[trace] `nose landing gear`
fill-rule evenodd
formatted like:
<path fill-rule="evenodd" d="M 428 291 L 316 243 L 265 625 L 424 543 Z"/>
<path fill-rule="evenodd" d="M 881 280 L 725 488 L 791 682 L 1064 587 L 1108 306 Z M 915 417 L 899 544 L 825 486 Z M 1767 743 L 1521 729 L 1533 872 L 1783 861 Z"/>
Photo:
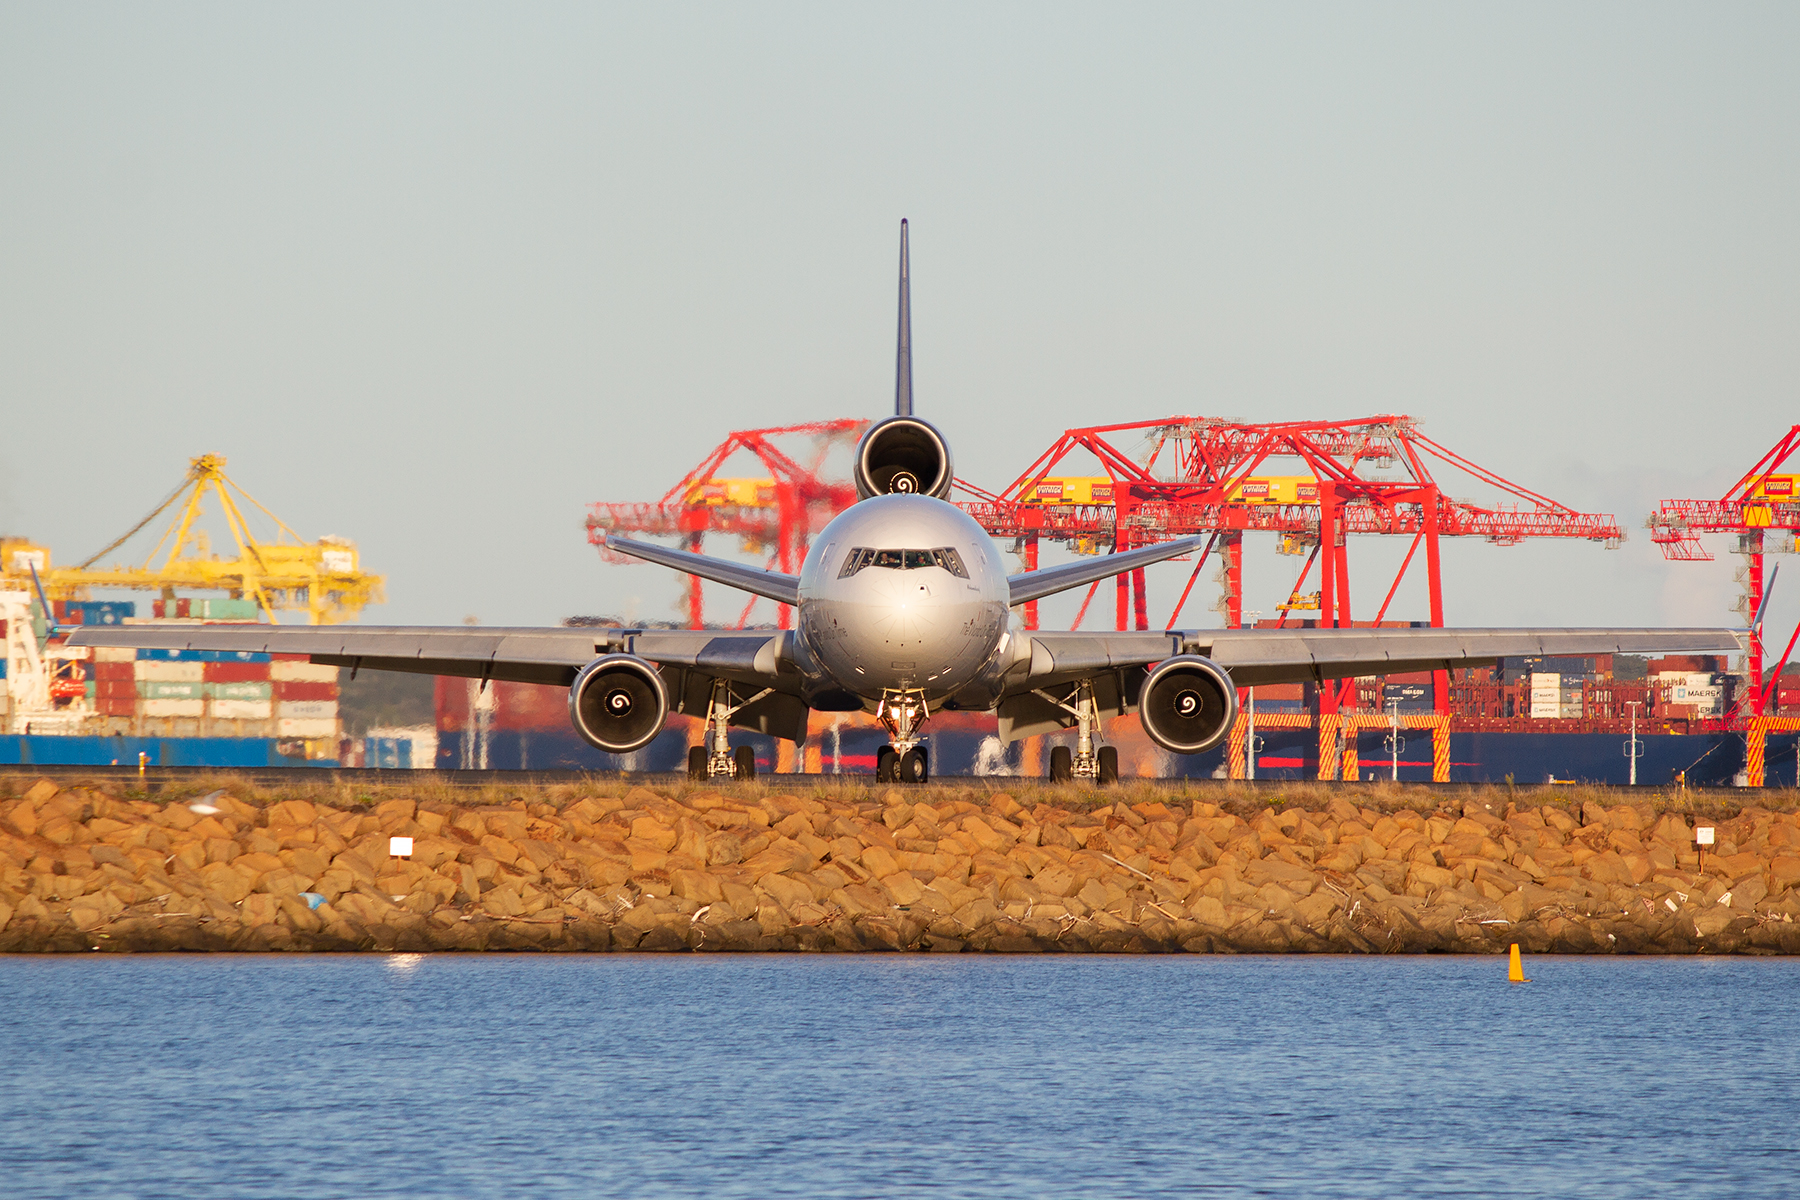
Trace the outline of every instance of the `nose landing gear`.
<path fill-rule="evenodd" d="M 917 731 L 930 716 L 922 691 L 890 690 L 883 697 L 875 715 L 890 732 L 891 744 L 880 748 L 877 754 L 877 781 L 922 784 L 929 779 L 929 754 Z"/>
<path fill-rule="evenodd" d="M 720 778 L 747 780 L 755 778 L 755 751 L 748 746 L 731 747 L 728 740 L 729 719 L 736 712 L 770 694 L 773 689 L 764 689 L 740 703 L 733 704 L 732 684 L 724 680 L 713 680 L 705 722 L 704 745 L 689 748 L 688 775 L 691 780 L 701 781 Z"/>

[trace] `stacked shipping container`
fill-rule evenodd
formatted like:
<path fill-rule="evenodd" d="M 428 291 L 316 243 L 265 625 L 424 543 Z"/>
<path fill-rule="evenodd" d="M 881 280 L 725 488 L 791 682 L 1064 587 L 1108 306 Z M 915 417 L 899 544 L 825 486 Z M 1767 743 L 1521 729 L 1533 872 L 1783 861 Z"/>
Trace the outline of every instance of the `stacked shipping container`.
<path fill-rule="evenodd" d="M 334 741 L 338 738 L 338 668 L 311 664 L 302 656 L 243 652 L 140 650 L 96 647 L 88 664 L 91 702 L 102 725 L 94 732 L 135 736 L 222 736 Z"/>

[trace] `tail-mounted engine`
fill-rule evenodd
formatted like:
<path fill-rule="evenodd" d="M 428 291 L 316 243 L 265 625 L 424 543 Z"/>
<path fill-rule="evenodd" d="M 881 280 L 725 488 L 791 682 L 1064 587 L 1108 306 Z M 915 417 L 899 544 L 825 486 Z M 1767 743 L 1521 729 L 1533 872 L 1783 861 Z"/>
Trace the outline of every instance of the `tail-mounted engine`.
<path fill-rule="evenodd" d="M 1146 678 L 1139 695 L 1139 719 L 1147 735 L 1159 745 L 1177 754 L 1196 754 L 1211 748 L 1225 738 L 1238 712 L 1236 689 L 1227 672 L 1209 659 L 1200 656 L 1186 655 L 1163 660 Z"/>
<path fill-rule="evenodd" d="M 609 753 L 628 753 L 649 744 L 662 729 L 668 712 L 668 699 L 662 676 L 653 664 L 634 655 L 614 654 L 597 658 L 581 670 L 570 689 L 570 723 L 587 742 Z"/>
<path fill-rule="evenodd" d="M 953 466 L 947 443 L 934 427 L 921 419 L 909 416 L 897 416 L 882 420 L 868 430 L 859 444 L 854 471 L 854 478 L 860 499 L 889 494 L 915 494 L 947 499 L 953 478 Z"/>

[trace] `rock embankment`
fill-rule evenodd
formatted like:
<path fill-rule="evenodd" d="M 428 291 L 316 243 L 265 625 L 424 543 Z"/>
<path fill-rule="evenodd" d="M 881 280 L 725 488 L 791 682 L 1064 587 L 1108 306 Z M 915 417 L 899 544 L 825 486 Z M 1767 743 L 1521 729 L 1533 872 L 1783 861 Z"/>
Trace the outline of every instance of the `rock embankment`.
<path fill-rule="evenodd" d="M 959 800 L 890 791 L 878 796 L 623 792 L 473 808 L 401 798 L 346 808 L 293 799 L 256 804 L 221 794 L 198 806 L 127 798 L 40 781 L 21 797 L 0 801 L 0 951 L 175 950 L 547 950 L 1147 952 L 1491 952 L 1517 942 L 1530 952 L 1800 952 L 1800 818 L 1751 808 L 1722 823 L 1702 864 L 1686 817 L 1644 806 L 1490 810 L 1477 801 L 1452 810 L 1379 813 L 1337 798 L 1322 811 L 1266 809 L 1247 820 L 1206 802 L 1023 806 L 1004 793 Z M 410 860 L 389 855 L 393 836 L 413 838 Z"/>

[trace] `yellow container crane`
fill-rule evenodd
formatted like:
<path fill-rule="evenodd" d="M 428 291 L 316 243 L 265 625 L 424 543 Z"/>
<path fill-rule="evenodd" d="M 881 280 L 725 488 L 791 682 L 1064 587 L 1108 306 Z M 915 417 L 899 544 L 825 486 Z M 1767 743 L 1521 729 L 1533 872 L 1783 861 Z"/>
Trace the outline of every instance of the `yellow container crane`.
<path fill-rule="evenodd" d="M 232 598 L 254 600 L 260 617 L 274 624 L 277 611 L 303 611 L 309 624 L 332 624 L 354 619 L 367 604 L 383 602 L 383 577 L 361 572 L 354 541 L 327 536 L 309 544 L 226 475 L 224 456 L 204 455 L 193 459 L 184 480 L 155 509 L 120 537 L 75 567 L 51 568 L 48 549 L 21 539 L 9 539 L 0 555 L 0 574 L 10 587 L 30 586 L 30 570 L 35 566 L 52 601 L 83 599 L 95 588 L 158 591 L 165 601 L 174 601 L 177 589 L 226 591 Z M 141 566 L 98 568 L 94 565 L 177 505 L 177 515 Z M 213 554 L 206 531 L 197 527 L 208 491 L 214 492 L 237 551 L 235 559 Z M 277 533 L 272 541 L 257 541 L 235 495 L 273 521 Z M 169 551 L 159 565 L 155 562 L 166 546 Z"/>

